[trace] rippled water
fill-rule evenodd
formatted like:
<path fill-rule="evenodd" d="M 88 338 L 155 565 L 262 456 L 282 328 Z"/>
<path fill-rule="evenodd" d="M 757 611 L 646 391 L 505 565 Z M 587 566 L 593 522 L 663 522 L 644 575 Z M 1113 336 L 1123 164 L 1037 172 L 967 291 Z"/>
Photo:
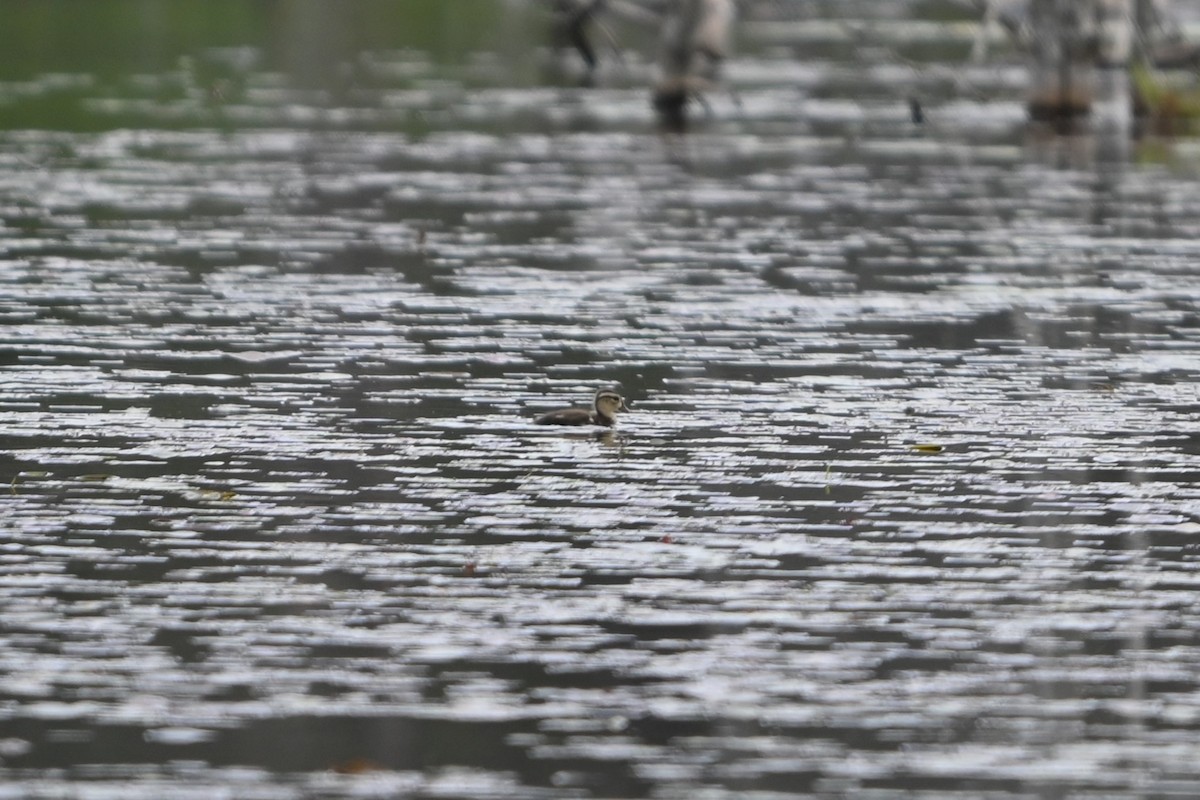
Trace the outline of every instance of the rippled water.
<path fill-rule="evenodd" d="M 415 50 L 360 53 L 335 94 L 290 83 L 247 50 L 207 50 L 168 74 L 127 76 L 110 85 L 56 75 L 0 87 L 6 101 L 78 91 L 93 133 L 11 130 L 0 133 L 0 414 L 5 501 L 0 512 L 0 798 L 574 797 L 1057 798 L 1193 797 L 1200 782 L 1200 615 L 1197 610 L 1200 306 L 1195 144 L 1044 135 L 1024 123 L 1020 69 L 1005 63 L 963 68 L 958 50 L 912 64 L 903 50 L 930 30 L 962 43 L 957 26 L 878 26 L 856 43 L 824 19 L 748 25 L 742 57 L 729 66 L 741 107 L 720 93 L 686 138 L 656 133 L 636 53 L 589 90 L 527 76 L 528 66 L 486 53 L 446 72 Z M 617 383 L 634 405 L 614 431 L 539 428 L 531 418 Z M 234 70 L 220 87 L 195 84 L 197 63 Z M 928 122 L 910 122 L 907 96 L 921 96 Z"/>

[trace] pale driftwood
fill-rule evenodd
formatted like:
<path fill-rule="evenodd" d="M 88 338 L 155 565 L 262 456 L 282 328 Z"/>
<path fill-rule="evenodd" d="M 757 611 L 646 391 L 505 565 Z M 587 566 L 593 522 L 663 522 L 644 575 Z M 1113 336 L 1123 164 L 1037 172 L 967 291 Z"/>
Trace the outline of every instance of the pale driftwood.
<path fill-rule="evenodd" d="M 660 44 L 659 77 L 654 90 L 654 104 L 667 127 L 680 128 L 684 125 L 688 101 L 714 86 L 719 79 L 721 66 L 731 51 L 736 9 L 733 0 L 674 0 L 664 19 Z"/>

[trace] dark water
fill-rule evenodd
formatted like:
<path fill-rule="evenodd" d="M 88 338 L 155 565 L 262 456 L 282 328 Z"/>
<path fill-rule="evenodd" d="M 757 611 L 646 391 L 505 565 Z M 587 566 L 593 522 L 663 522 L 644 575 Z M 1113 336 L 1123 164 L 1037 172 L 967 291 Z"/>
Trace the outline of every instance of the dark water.
<path fill-rule="evenodd" d="M 294 3 L 262 39 L 195 47 L 151 71 L 44 71 L 0 84 L 0 105 L 32 118 L 62 104 L 70 121 L 0 132 L 0 480 L 0 798 L 1192 798 L 1200 785 L 1199 491 L 1200 291 L 1196 144 L 1089 133 L 1055 138 L 1025 124 L 1019 65 L 964 66 L 968 32 L 902 4 L 796 5 L 781 23 L 751 22 L 729 73 L 741 105 L 719 92 L 686 138 L 660 136 L 647 103 L 648 59 L 629 30 L 625 66 L 608 61 L 594 90 L 574 87 L 545 46 L 544 19 L 531 4 L 498 3 L 493 29 L 432 37 L 425 47 L 342 36 L 328 61 L 302 64 L 280 43 L 323 28 L 319 6 Z M 617 383 L 634 406 L 613 432 L 533 427 L 530 418 Z M 921 97 L 927 122 L 912 124 L 907 97 Z M 347 9 L 340 33 L 371 27 Z"/>

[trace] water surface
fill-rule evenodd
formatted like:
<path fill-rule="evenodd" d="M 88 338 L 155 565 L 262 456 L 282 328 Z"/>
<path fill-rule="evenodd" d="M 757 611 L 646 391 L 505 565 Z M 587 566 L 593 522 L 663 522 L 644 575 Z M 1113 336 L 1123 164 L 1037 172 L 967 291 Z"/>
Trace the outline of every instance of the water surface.
<path fill-rule="evenodd" d="M 306 3 L 284 3 L 197 42 L 170 38 L 145 70 L 126 60 L 8 75 L 0 94 L 19 122 L 0 132 L 0 477 L 7 486 L 0 516 L 0 794 L 11 797 L 824 798 L 1155 798 L 1194 795 L 1200 715 L 1195 411 L 1200 342 L 1195 146 L 1090 133 L 1054 138 L 1025 123 L 1019 63 L 963 64 L 970 30 L 906 4 L 792 8 L 785 25 L 752 20 L 728 75 L 741 103 L 717 92 L 686 138 L 660 135 L 647 102 L 645 35 L 624 31 L 625 65 L 607 60 L 595 88 L 579 88 L 570 54 L 551 53 L 537 6 L 512 2 L 461 30 L 421 9 L 425 44 L 391 33 L 375 3 L 329 15 Z M 542 429 L 530 419 L 618 384 L 634 406 L 614 431 Z M 324 59 L 293 57 L 334 24 Z M 928 121 L 912 123 L 907 97 L 920 97 Z"/>

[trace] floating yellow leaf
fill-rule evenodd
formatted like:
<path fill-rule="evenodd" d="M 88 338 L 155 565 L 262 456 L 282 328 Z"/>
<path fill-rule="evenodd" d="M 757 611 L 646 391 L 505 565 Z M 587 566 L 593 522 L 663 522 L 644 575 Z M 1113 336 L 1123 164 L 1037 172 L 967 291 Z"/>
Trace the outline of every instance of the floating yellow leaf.
<path fill-rule="evenodd" d="M 912 446 L 912 449 L 918 452 L 929 453 L 941 453 L 944 449 L 943 445 L 934 444 L 917 444 Z"/>

